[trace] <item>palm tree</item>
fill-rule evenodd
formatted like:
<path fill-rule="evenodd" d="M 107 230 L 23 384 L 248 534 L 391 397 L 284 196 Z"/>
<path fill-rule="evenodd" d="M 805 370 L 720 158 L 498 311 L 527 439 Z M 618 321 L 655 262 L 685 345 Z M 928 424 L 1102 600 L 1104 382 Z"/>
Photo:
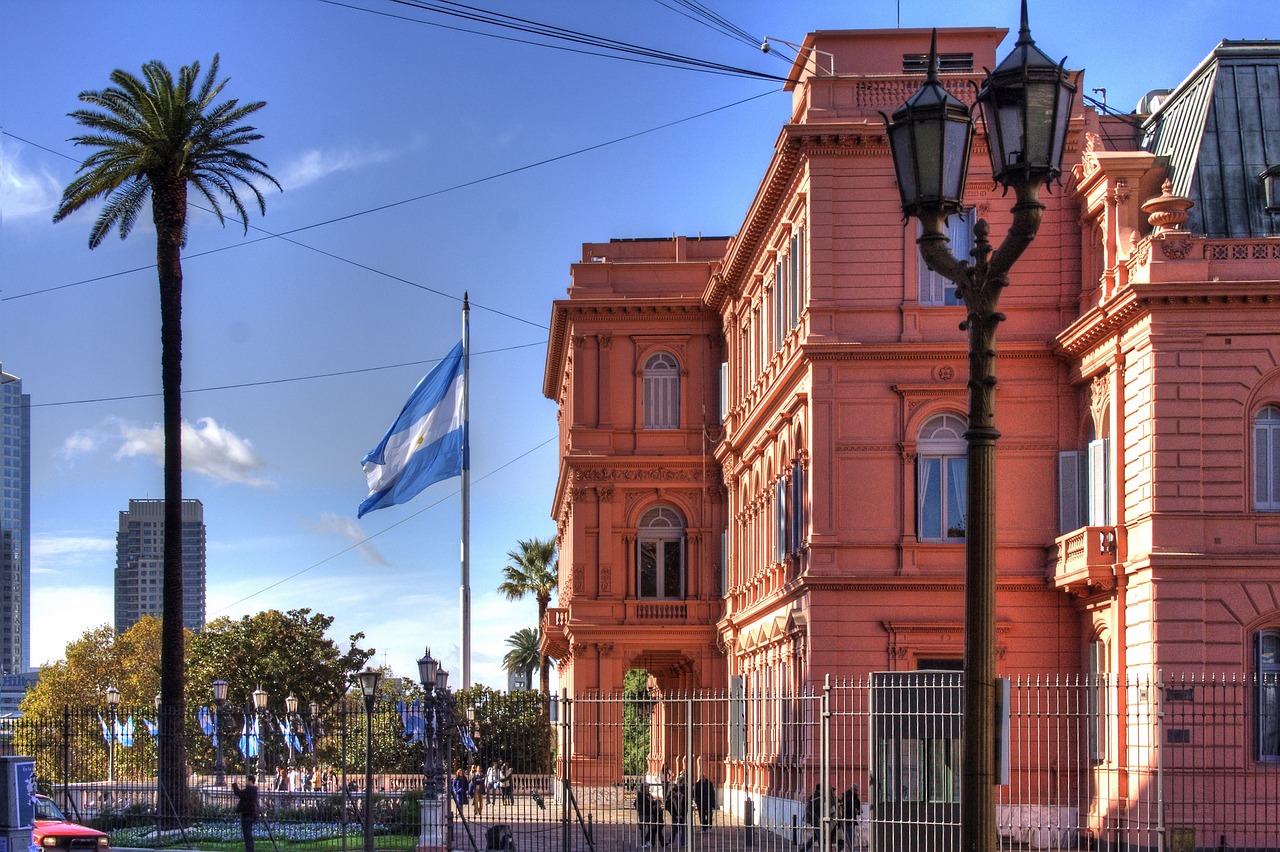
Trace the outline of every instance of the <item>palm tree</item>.
<path fill-rule="evenodd" d="M 539 648 L 539 631 L 535 628 L 524 628 L 514 633 L 506 640 L 506 644 L 512 649 L 503 656 L 503 667 L 509 672 L 523 672 L 527 676 L 540 667 L 541 659 Z"/>
<path fill-rule="evenodd" d="M 227 82 L 217 80 L 219 59 L 216 53 L 208 72 L 201 81 L 199 62 L 181 68 L 177 80 L 158 60 L 144 64 L 141 79 L 118 68 L 109 77 L 114 85 L 99 91 L 81 91 L 79 100 L 91 106 L 71 112 L 69 116 L 88 131 L 70 141 L 95 149 L 80 165 L 76 176 L 65 190 L 53 221 L 58 222 L 92 201 L 105 201 L 89 236 L 90 249 L 98 247 L 110 231 L 117 229 L 122 240 L 130 234 L 149 197 L 156 236 L 161 321 L 165 524 L 163 563 L 161 678 L 160 693 L 165 722 L 160 728 L 158 780 L 162 813 L 179 823 L 185 817 L 187 800 L 183 727 L 183 620 L 181 435 L 181 250 L 185 243 L 189 188 L 194 188 L 224 225 L 222 202 L 230 203 L 247 234 L 248 216 L 237 194 L 238 184 L 250 190 L 263 214 L 266 202 L 252 178 L 280 187 L 262 162 L 242 149 L 262 137 L 255 128 L 239 122 L 266 105 L 260 101 L 241 105 L 234 99 L 214 104 Z"/>
<path fill-rule="evenodd" d="M 556 556 L 554 539 L 542 540 L 534 538 L 527 540 L 518 540 L 518 549 L 507 552 L 507 557 L 512 562 L 503 568 L 504 580 L 497 589 L 510 600 L 521 599 L 528 594 L 535 595 L 538 607 L 538 625 L 541 630 L 550 600 L 558 585 L 558 562 Z M 549 658 L 539 653 L 540 692 L 546 695 L 549 691 Z"/>

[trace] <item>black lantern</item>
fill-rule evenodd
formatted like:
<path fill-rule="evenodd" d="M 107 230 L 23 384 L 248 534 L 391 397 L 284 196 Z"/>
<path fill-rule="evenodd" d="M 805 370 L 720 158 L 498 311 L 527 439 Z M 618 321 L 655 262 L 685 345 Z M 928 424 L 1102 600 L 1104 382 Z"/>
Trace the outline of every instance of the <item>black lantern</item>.
<path fill-rule="evenodd" d="M 1259 174 L 1264 183 L 1265 197 L 1265 209 L 1267 213 L 1274 214 L 1280 213 L 1280 165 L 1272 165 Z"/>
<path fill-rule="evenodd" d="M 420 682 L 429 690 L 436 682 L 436 672 L 438 671 L 439 661 L 431 656 L 429 648 L 427 648 L 423 656 L 417 660 L 420 677 Z"/>
<path fill-rule="evenodd" d="M 1022 0 L 1019 38 L 1014 49 L 987 77 L 977 97 L 986 127 L 994 180 L 1007 188 L 1032 184 L 1048 184 L 1059 177 L 1075 88 L 1065 70 L 1065 62 L 1055 63 L 1035 45 L 1029 30 L 1026 0 Z"/>
<path fill-rule="evenodd" d="M 887 130 L 905 215 L 918 217 L 925 212 L 946 217 L 961 210 L 973 130 L 969 107 L 948 93 L 939 80 L 935 29 L 931 43 L 926 80 L 922 87 L 887 119 Z"/>

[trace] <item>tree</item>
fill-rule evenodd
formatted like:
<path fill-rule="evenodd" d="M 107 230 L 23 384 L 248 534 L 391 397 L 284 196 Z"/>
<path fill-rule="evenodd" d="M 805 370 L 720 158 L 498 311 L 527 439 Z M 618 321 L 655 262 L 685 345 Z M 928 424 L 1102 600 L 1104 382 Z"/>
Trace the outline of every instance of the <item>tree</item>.
<path fill-rule="evenodd" d="M 539 631 L 534 628 L 524 628 L 515 632 L 506 640 L 506 644 L 512 649 L 505 654 L 503 660 L 504 668 L 509 672 L 523 672 L 530 683 L 532 672 L 540 667 L 541 657 L 539 646 Z"/>
<path fill-rule="evenodd" d="M 25 724 L 17 727 L 16 753 L 31 755 L 36 759 L 37 776 L 49 780 L 63 777 L 69 764 L 72 775 L 66 781 L 96 781 L 106 777 L 106 750 L 96 713 L 106 713 L 106 691 L 110 686 L 120 690 L 120 716 L 153 715 L 153 699 L 159 684 L 161 621 L 153 616 L 145 616 L 119 636 L 106 624 L 91 629 L 65 647 L 65 658 L 42 668 L 39 679 L 24 696 L 19 708 Z M 136 770 L 149 776 L 155 755 L 150 737 L 138 737 L 134 748 L 115 751 L 117 770 Z M 65 732 L 77 756 L 64 761 L 63 746 Z M 75 731 L 63 731 L 64 725 Z"/>
<path fill-rule="evenodd" d="M 554 540 L 541 540 L 535 538 L 527 540 L 518 540 L 518 550 L 509 551 L 507 555 L 511 562 L 503 568 L 504 580 L 497 589 L 510 600 L 522 599 L 530 593 L 536 598 L 538 609 L 538 630 L 542 628 L 552 595 L 558 587 L 558 561 L 556 557 Z M 546 695 L 549 691 L 549 676 L 550 660 L 546 655 L 539 653 L 540 679 L 540 692 Z"/>
<path fill-rule="evenodd" d="M 112 229 L 126 239 L 150 196 L 156 239 L 161 322 L 161 380 L 163 397 L 165 534 L 163 548 L 162 631 L 160 691 L 165 718 L 185 719 L 183 627 L 181 437 L 181 251 L 186 239 L 189 186 L 198 192 L 223 224 L 222 200 L 230 204 L 248 232 L 248 215 L 237 193 L 237 183 L 250 190 L 262 214 L 266 203 L 253 178 L 279 186 L 261 161 L 242 148 L 262 138 L 254 127 L 240 122 L 266 105 L 262 100 L 241 105 L 234 99 L 215 104 L 227 81 L 217 79 L 219 59 L 217 53 L 202 81 L 198 61 L 181 68 L 176 82 L 164 64 L 154 60 L 143 65 L 141 79 L 118 68 L 109 75 L 114 87 L 80 92 L 79 100 L 90 105 L 69 115 L 89 132 L 72 138 L 73 143 L 97 149 L 80 164 L 77 175 L 66 188 L 54 217 L 56 223 L 98 198 L 106 201 L 90 233 L 89 246 L 95 249 Z M 184 822 L 187 802 L 184 741 L 180 724 L 160 725 L 158 791 L 165 815 Z"/>

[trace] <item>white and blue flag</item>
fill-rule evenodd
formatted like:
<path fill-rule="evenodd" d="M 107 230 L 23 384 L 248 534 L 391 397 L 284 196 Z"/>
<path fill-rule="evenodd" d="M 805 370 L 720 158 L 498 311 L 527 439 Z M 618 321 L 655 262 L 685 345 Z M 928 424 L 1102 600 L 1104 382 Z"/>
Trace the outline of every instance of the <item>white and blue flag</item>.
<path fill-rule="evenodd" d="M 368 497 L 359 505 L 358 518 L 370 511 L 407 502 L 431 484 L 461 474 L 465 464 L 465 447 L 463 343 L 459 342 L 445 359 L 419 382 L 399 415 L 382 440 L 362 461 L 369 488 Z"/>

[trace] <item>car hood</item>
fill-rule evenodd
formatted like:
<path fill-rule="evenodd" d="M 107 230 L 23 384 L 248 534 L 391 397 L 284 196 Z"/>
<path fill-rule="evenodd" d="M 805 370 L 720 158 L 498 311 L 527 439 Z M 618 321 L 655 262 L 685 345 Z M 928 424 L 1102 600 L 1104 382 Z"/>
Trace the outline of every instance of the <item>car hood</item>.
<path fill-rule="evenodd" d="M 53 834 L 71 837 L 97 837 L 106 836 L 103 832 L 81 825 L 65 822 L 42 820 L 36 820 L 34 824 L 34 833 L 38 835 Z"/>

